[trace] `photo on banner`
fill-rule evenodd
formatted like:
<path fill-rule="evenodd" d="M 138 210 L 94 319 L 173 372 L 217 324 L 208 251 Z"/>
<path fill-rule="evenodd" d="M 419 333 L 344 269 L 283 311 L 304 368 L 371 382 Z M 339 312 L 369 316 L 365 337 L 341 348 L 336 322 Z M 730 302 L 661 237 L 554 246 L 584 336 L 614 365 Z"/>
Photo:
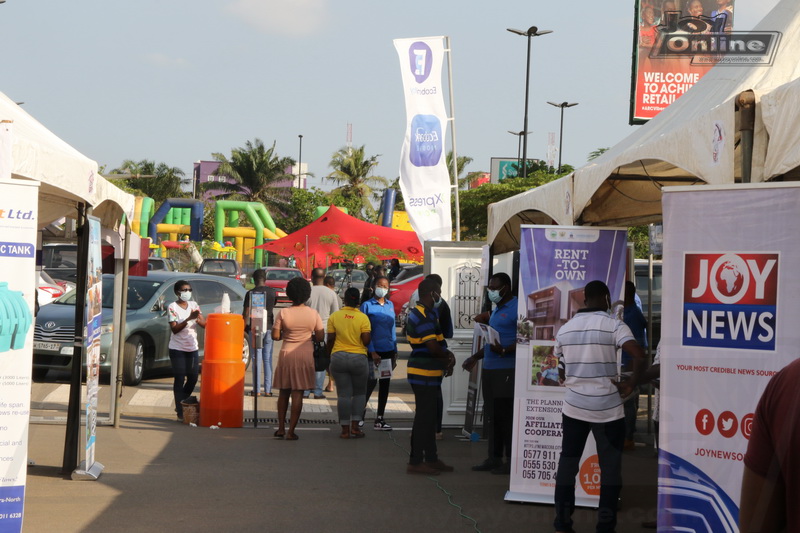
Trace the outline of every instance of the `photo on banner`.
<path fill-rule="evenodd" d="M 664 234 L 661 368 L 658 528 L 665 531 L 738 532 L 741 490 L 748 446 L 755 446 L 754 460 L 770 465 L 777 446 L 765 445 L 762 436 L 776 429 L 767 425 L 758 433 L 754 419 L 758 402 L 771 378 L 797 357 L 800 334 L 796 319 L 800 314 L 800 300 L 794 297 L 800 287 L 793 271 L 800 260 L 800 237 L 795 226 L 800 189 L 796 184 L 716 187 L 701 191 L 678 187 L 663 189 Z M 797 414 L 784 409 L 775 415 L 781 426 Z"/>
<path fill-rule="evenodd" d="M 560 328 L 584 306 L 583 287 L 592 280 L 601 280 L 609 287 L 613 300 L 621 299 L 624 289 L 627 243 L 627 230 L 622 228 L 544 226 L 522 225 L 520 239 L 520 274 L 518 299 L 517 352 L 515 375 L 515 404 L 510 487 L 505 499 L 511 501 L 553 503 L 555 477 L 562 440 L 562 409 L 566 390 L 558 375 L 558 361 L 554 355 L 555 338 Z M 590 435 L 583 453 L 576 488 L 576 505 L 596 507 L 599 501 L 600 471 L 594 442 Z"/>
<path fill-rule="evenodd" d="M 693 86 L 723 57 L 714 51 L 715 43 L 719 42 L 719 37 L 731 33 L 733 26 L 734 0 L 636 0 L 636 17 L 634 35 L 631 94 L 630 124 L 642 124 L 653 118 Z"/>

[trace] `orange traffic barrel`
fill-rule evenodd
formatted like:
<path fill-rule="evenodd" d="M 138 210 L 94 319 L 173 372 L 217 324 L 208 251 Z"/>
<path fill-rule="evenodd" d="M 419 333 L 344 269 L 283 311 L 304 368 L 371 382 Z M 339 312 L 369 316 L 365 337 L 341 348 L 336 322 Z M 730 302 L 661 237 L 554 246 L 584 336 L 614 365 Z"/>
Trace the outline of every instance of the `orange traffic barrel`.
<path fill-rule="evenodd" d="M 242 357 L 244 334 L 244 322 L 242 315 L 216 313 L 208 315 L 205 331 L 204 357 L 202 365 L 200 412 L 200 425 L 206 427 L 217 425 L 224 427 L 243 427 L 243 414 L 245 367 Z"/>

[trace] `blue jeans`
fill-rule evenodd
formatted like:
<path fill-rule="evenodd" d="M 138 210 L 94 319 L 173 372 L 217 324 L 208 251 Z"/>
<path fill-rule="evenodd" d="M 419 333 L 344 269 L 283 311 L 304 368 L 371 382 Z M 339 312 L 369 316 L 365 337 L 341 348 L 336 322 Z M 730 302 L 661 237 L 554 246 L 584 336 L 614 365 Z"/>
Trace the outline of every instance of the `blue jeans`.
<path fill-rule="evenodd" d="M 575 505 L 575 489 L 576 477 L 580 468 L 580 461 L 589 433 L 593 434 L 596 442 L 600 471 L 600 494 L 596 532 L 614 532 L 617 519 L 617 505 L 622 484 L 621 469 L 622 455 L 625 433 L 625 418 L 605 423 L 591 423 L 562 415 L 562 449 L 556 474 L 555 501 L 556 518 L 553 525 L 557 531 L 572 531 L 572 516 Z"/>
<path fill-rule="evenodd" d="M 198 380 L 199 366 L 199 356 L 198 351 L 186 352 L 172 349 L 168 349 L 174 378 L 173 387 L 174 400 L 178 417 L 182 418 L 183 412 L 181 402 L 190 397 L 195 387 Z"/>
<path fill-rule="evenodd" d="M 273 341 L 270 331 L 264 335 L 262 348 L 250 347 L 253 378 L 253 390 L 254 394 L 260 394 L 262 386 L 265 394 L 271 393 L 272 387 L 272 381 L 273 369 L 272 365 L 273 345 Z"/>

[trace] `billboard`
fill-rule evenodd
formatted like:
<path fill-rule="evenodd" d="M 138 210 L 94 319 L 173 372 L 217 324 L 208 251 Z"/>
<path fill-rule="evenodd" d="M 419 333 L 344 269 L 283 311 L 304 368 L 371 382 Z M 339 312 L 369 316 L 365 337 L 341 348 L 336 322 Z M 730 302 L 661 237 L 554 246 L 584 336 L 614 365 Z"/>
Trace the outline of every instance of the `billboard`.
<path fill-rule="evenodd" d="M 636 14 L 633 51 L 631 107 L 629 120 L 631 124 L 641 124 L 653 118 L 688 90 L 719 61 L 722 51 L 716 49 L 716 43 L 721 44 L 720 37 L 729 34 L 733 27 L 734 0 L 690 0 L 684 3 L 677 0 L 636 0 Z"/>

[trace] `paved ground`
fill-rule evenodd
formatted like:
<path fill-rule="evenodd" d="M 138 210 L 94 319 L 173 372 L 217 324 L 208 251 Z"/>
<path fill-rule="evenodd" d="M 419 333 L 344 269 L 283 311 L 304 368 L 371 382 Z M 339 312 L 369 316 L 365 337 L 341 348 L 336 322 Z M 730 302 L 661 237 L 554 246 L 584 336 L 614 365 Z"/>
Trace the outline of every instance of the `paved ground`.
<path fill-rule="evenodd" d="M 406 475 L 405 470 L 414 398 L 401 370 L 393 380 L 388 420 L 397 428 L 393 432 L 376 432 L 368 428 L 365 440 L 340 440 L 335 419 L 335 393 L 325 400 L 306 401 L 296 443 L 272 439 L 276 398 L 262 399 L 259 403 L 260 428 L 192 428 L 174 421 L 169 379 L 150 380 L 138 388 L 124 389 L 122 428 L 100 427 L 98 431 L 97 458 L 106 468 L 98 481 L 72 481 L 59 473 L 63 455 L 64 425 L 33 423 L 30 430 L 29 457 L 37 463 L 28 469 L 24 530 L 69 532 L 216 531 L 276 531 L 280 530 L 346 532 L 358 530 L 397 532 L 431 528 L 444 532 L 552 531 L 552 505 L 506 503 L 503 499 L 510 478 L 471 471 L 470 466 L 486 458 L 486 442 L 471 443 L 459 439 L 460 429 L 447 429 L 439 447 L 442 459 L 456 467 L 456 472 L 433 478 Z M 643 445 L 624 456 L 625 487 L 621 497 L 620 532 L 644 531 L 639 523 L 655 518 L 656 462 L 651 448 Z M 56 418 L 63 413 L 65 387 L 56 380 L 34 385 L 32 415 Z M 576 512 L 577 531 L 594 531 L 594 511 L 582 509 Z"/>

